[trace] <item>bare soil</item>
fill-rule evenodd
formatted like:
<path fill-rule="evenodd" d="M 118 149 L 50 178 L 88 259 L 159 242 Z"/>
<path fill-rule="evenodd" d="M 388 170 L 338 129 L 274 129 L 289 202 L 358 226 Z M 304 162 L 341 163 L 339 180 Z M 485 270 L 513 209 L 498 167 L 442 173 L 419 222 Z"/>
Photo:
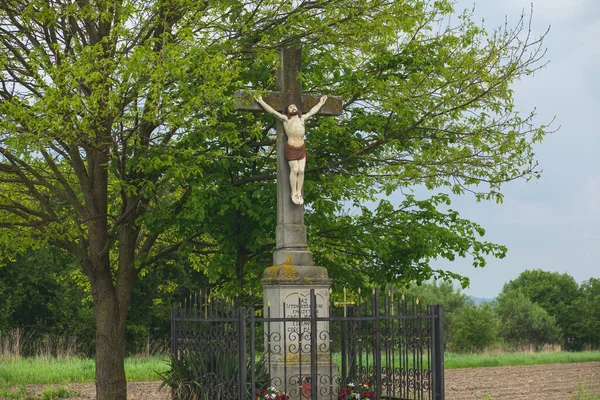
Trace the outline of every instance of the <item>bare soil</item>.
<path fill-rule="evenodd" d="M 164 388 L 159 391 L 160 382 L 154 381 L 149 382 L 128 382 L 128 400 L 171 400 L 169 388 Z M 51 385 L 57 387 L 62 387 L 66 386 L 70 389 L 80 393 L 79 397 L 71 397 L 71 399 L 83 399 L 88 400 L 96 398 L 95 393 L 95 383 L 71 383 L 64 385 Z M 41 393 L 50 385 L 27 385 L 27 392 L 32 395 Z"/>
<path fill-rule="evenodd" d="M 561 364 L 509 367 L 500 367 L 446 370 L 445 375 L 445 391 L 447 400 L 471 400 L 480 399 L 488 395 L 494 400 L 567 400 L 572 399 L 576 396 L 581 385 L 588 394 L 600 395 L 600 362 L 595 363 Z M 158 391 L 160 382 L 130 382 L 128 386 L 128 400 L 170 400 L 169 391 L 165 389 Z M 71 384 L 67 386 L 81 393 L 76 399 L 95 399 L 95 387 L 93 383 L 86 384 Z M 27 385 L 28 392 L 32 394 L 41 393 L 48 385 Z"/>
<path fill-rule="evenodd" d="M 567 400 L 572 399 L 577 395 L 580 384 L 587 393 L 600 396 L 600 363 L 560 364 L 510 367 L 498 367 L 466 369 L 445 370 L 445 391 L 447 400 L 465 400 L 480 399 L 488 395 L 494 400 L 506 399 L 515 400 Z"/>

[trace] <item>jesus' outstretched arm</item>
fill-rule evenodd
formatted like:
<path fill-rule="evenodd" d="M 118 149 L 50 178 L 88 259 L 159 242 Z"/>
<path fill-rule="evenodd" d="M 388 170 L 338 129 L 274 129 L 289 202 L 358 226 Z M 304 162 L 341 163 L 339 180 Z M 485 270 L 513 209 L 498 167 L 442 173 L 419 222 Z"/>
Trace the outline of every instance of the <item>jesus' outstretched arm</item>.
<path fill-rule="evenodd" d="M 267 112 L 273 115 L 277 118 L 282 121 L 286 121 L 288 120 L 287 116 L 284 115 L 280 113 L 274 109 L 263 100 L 261 96 L 257 96 L 256 100 Z"/>
<path fill-rule="evenodd" d="M 318 103 L 312 109 L 302 116 L 302 120 L 306 120 L 317 113 L 325 103 L 327 99 L 327 95 L 323 95 L 320 99 Z"/>

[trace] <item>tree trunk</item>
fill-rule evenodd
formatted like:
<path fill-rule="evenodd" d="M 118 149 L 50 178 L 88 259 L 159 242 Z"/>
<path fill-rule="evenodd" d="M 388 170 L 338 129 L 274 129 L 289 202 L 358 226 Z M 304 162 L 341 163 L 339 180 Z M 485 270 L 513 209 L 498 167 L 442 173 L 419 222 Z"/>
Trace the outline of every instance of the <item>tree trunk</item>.
<path fill-rule="evenodd" d="M 127 385 L 124 366 L 126 311 L 120 310 L 113 287 L 109 287 L 106 291 L 93 297 L 96 317 L 96 400 L 126 400 Z"/>

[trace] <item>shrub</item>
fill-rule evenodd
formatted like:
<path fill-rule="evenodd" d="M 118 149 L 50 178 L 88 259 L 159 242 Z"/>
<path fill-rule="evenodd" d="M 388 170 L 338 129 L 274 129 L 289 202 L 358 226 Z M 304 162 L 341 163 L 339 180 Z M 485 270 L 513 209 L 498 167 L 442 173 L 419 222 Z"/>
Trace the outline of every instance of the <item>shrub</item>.
<path fill-rule="evenodd" d="M 238 394 L 228 395 L 231 390 L 231 383 L 239 380 L 239 366 L 238 355 L 231 352 L 211 353 L 200 351 L 185 351 L 179 357 L 171 354 L 169 362 L 171 368 L 167 371 L 159 374 L 162 381 L 160 388 L 167 386 L 171 387 L 174 398 L 179 400 L 206 399 L 217 397 L 221 399 L 236 399 Z M 246 385 L 249 399 L 253 397 L 251 393 L 251 368 L 255 368 L 255 385 L 257 390 L 261 391 L 267 388 L 269 381 L 265 368 L 265 360 L 261 359 L 253 364 L 247 359 L 246 368 L 248 372 Z"/>

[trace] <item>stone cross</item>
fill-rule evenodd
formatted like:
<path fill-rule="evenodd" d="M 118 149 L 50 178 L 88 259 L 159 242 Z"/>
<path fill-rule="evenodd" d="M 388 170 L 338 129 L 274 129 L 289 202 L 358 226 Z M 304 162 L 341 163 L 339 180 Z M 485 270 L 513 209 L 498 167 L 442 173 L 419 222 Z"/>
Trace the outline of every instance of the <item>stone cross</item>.
<path fill-rule="evenodd" d="M 308 266 L 312 265 L 312 255 L 307 248 L 307 231 L 304 222 L 304 206 L 292 203 L 290 194 L 291 190 L 288 178 L 290 174 L 288 162 L 285 158 L 284 150 L 287 139 L 282 122 L 278 120 L 276 125 L 277 137 L 277 213 L 276 246 L 273 258 L 273 265 L 285 264 L 289 265 Z M 315 95 L 303 94 L 299 76 L 301 72 L 302 58 L 302 49 L 286 48 L 280 51 L 280 67 L 277 72 L 276 81 L 278 91 L 273 91 L 263 94 L 263 99 L 276 110 L 285 113 L 286 107 L 290 104 L 296 104 L 304 114 L 319 102 L 321 95 Z M 265 111 L 255 100 L 256 93 L 245 91 L 237 91 L 236 96 L 236 110 L 263 112 Z M 316 115 L 342 115 L 342 101 L 340 97 L 328 96 L 328 100 Z"/>
<path fill-rule="evenodd" d="M 285 392 L 291 400 L 299 400 L 308 390 L 307 381 L 312 383 L 312 399 L 323 400 L 338 396 L 334 391 L 325 396 L 319 388 L 321 384 L 329 388 L 337 387 L 337 367 L 328 360 L 317 359 L 316 363 L 309 360 L 318 355 L 311 352 L 311 347 L 325 353 L 329 347 L 329 323 L 324 321 L 317 322 L 316 332 L 312 333 L 304 325 L 293 321 L 307 316 L 313 289 L 317 316 L 325 318 L 329 316 L 329 290 L 331 283 L 326 268 L 313 265 L 312 255 L 307 246 L 307 230 L 304 224 L 304 205 L 291 202 L 290 171 L 288 162 L 285 157 L 286 134 L 282 122 L 277 118 L 277 213 L 276 246 L 273 256 L 273 265 L 265 269 L 262 282 L 264 306 L 264 316 L 269 315 L 277 321 L 265 322 L 265 342 L 265 348 L 272 385 Z M 303 94 L 299 77 L 301 70 L 301 50 L 286 48 L 280 52 L 280 67 L 277 72 L 277 91 L 263 94 L 263 100 L 278 112 L 284 113 L 288 105 L 295 104 L 304 114 L 319 102 L 321 96 Z M 236 110 L 264 112 L 263 107 L 255 100 L 257 93 L 240 91 L 236 93 Z M 342 100 L 338 97 L 329 96 L 317 115 L 340 115 L 342 111 Z M 312 344 L 309 334 L 316 334 L 316 342 Z M 284 316 L 289 319 L 287 323 L 279 322 Z"/>

